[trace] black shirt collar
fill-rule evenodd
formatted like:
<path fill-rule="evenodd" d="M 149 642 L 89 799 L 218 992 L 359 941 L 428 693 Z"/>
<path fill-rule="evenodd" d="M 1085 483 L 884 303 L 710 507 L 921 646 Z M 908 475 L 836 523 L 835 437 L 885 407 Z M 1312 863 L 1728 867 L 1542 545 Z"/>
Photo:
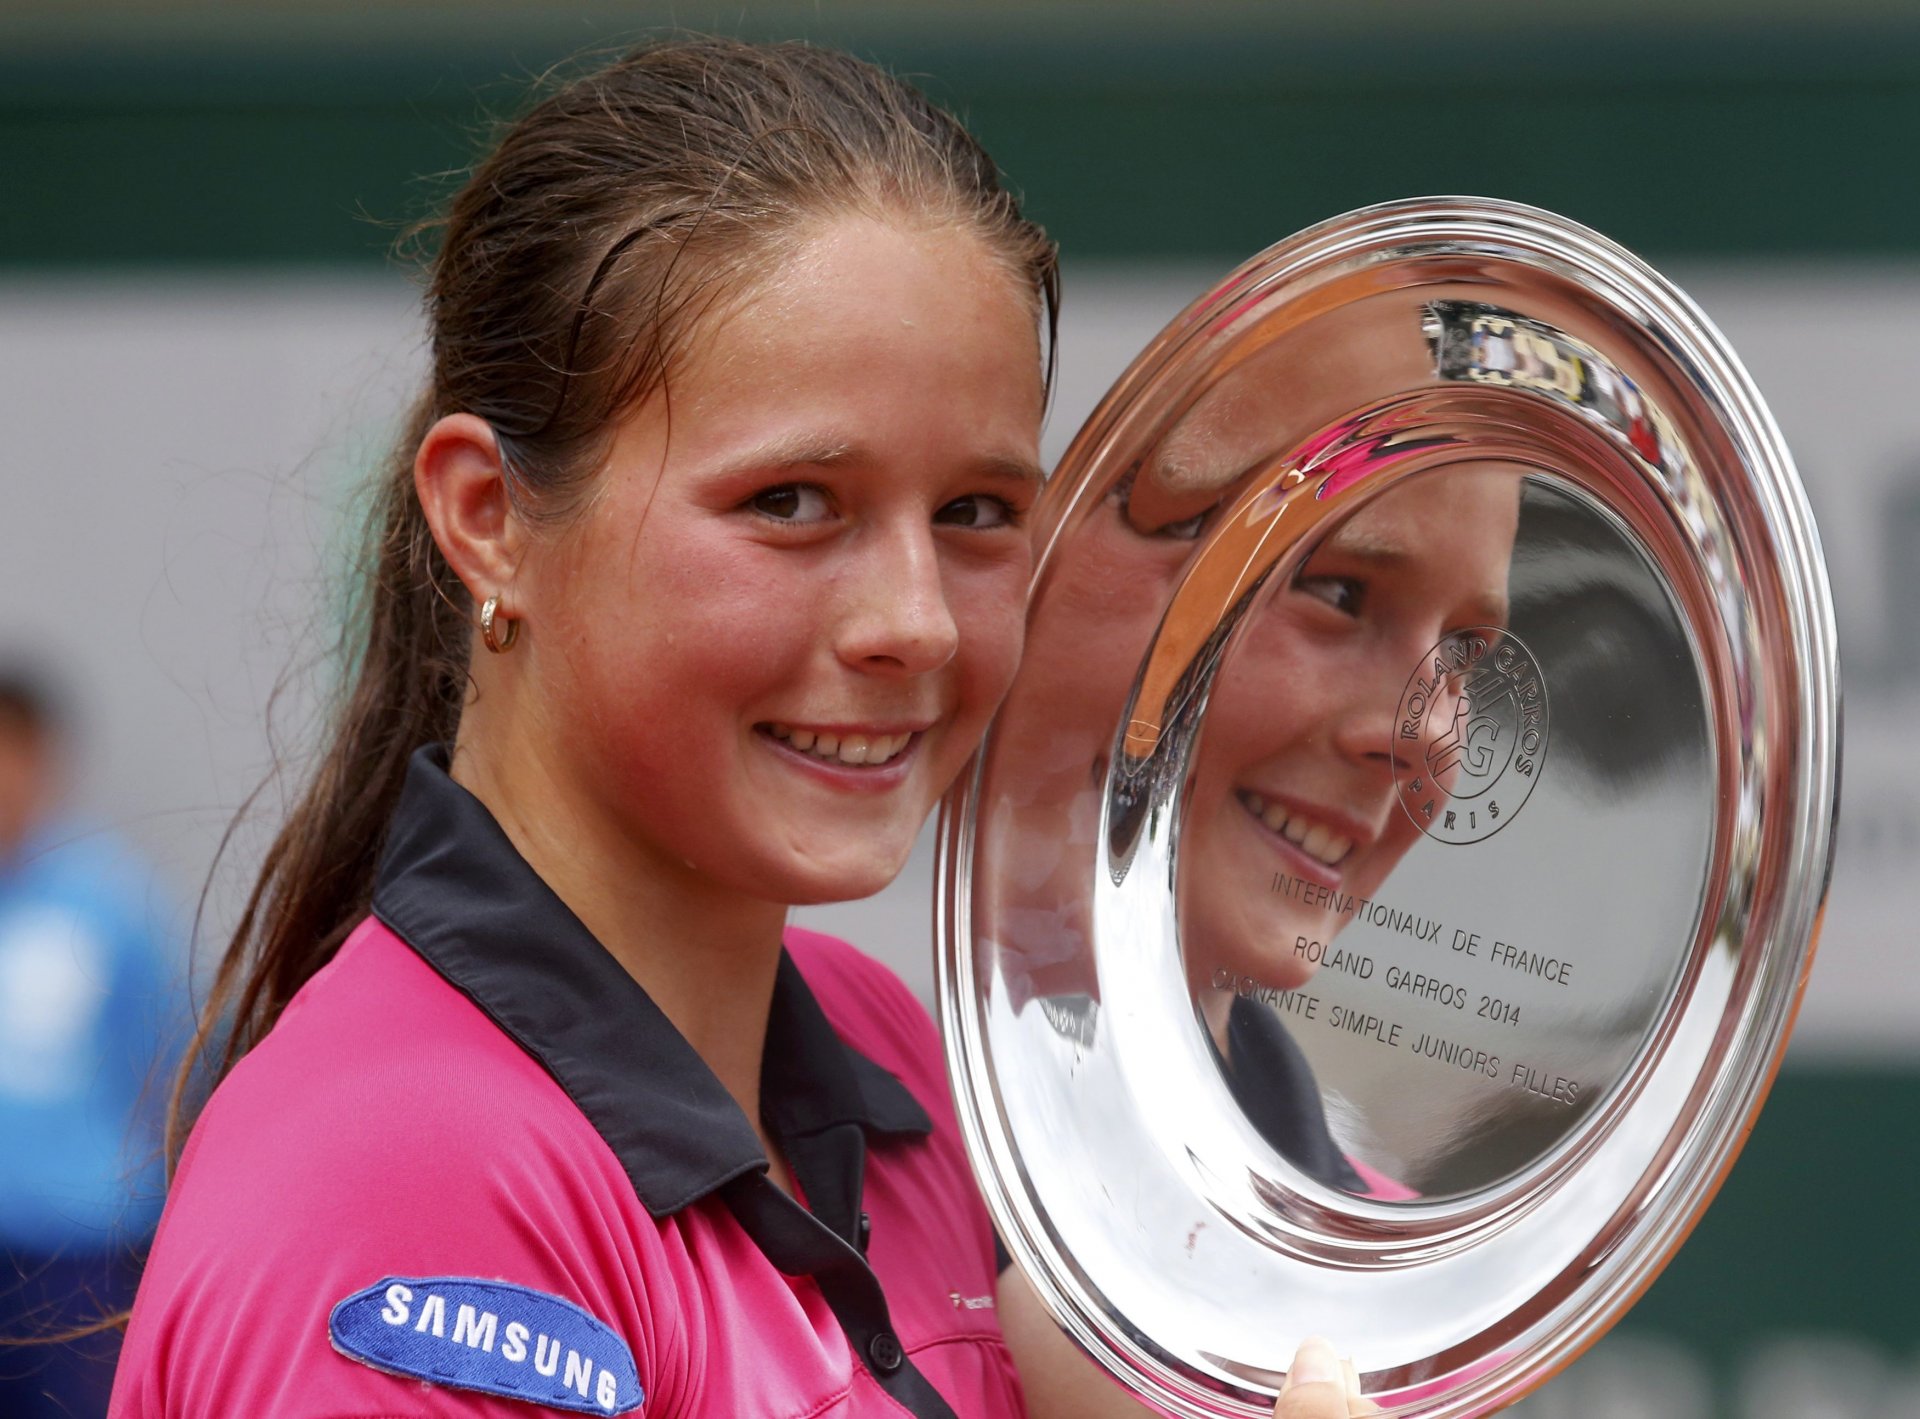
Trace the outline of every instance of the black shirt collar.
<path fill-rule="evenodd" d="M 447 774 L 447 748 L 436 744 L 415 753 L 377 871 L 372 906 L 375 915 L 549 1071 L 612 1148 L 651 1215 L 664 1217 L 767 1163 L 754 1129 L 710 1069 L 642 989 L 520 856 L 487 809 Z M 932 1123 L 901 1081 L 839 1039 L 789 955 L 781 952 L 762 1068 L 762 1115 L 768 1130 L 784 1144 L 851 1122 L 877 1135 L 929 1133 Z"/>
<path fill-rule="evenodd" d="M 1366 1187 L 1331 1135 L 1321 1090 L 1304 1053 L 1274 1012 L 1237 994 L 1228 1008 L 1228 1049 L 1223 1062 L 1231 1094 L 1258 1131 L 1291 1163 L 1319 1181 L 1350 1192 L 1365 1193 Z"/>

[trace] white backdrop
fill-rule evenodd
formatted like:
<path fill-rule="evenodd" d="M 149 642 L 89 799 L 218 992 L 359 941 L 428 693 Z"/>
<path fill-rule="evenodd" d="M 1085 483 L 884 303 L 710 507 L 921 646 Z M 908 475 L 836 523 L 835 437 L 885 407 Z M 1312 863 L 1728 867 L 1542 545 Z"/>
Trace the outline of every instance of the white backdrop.
<path fill-rule="evenodd" d="M 353 545 L 355 489 L 379 457 L 421 365 L 411 286 L 393 274 L 269 274 L 0 278 L 0 457 L 7 497 L 0 523 L 0 657 L 27 652 L 59 669 L 83 709 L 76 801 L 90 816 L 123 829 L 153 856 L 186 900 L 198 892 L 224 827 L 274 759 L 266 707 L 277 683 L 288 685 L 273 715 L 289 763 L 310 740 L 315 684 L 305 670 L 332 630 Z M 1920 550 L 1920 396 L 1912 385 L 1912 331 L 1920 327 L 1920 267 L 1769 266 L 1675 271 L 1740 349 L 1787 432 L 1811 489 L 1835 579 L 1848 677 L 1847 799 L 1835 893 L 1795 1056 L 1920 1059 L 1920 978 L 1901 958 L 1920 904 L 1920 755 L 1904 725 L 1920 708 L 1920 593 L 1911 588 Z M 1069 270 L 1060 386 L 1046 448 L 1050 459 L 1141 344 L 1215 273 L 1191 268 L 1094 267 Z M 887 960 L 924 996 L 930 994 L 931 847 L 925 839 L 907 875 L 878 899 L 803 914 Z M 210 894 L 202 951 L 215 949 L 281 800 L 267 793 Z"/>

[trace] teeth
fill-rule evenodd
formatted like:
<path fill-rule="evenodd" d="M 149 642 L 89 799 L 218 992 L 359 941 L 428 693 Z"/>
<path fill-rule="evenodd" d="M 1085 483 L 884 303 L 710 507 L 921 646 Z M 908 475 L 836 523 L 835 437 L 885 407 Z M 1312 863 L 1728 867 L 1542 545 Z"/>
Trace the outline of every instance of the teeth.
<path fill-rule="evenodd" d="M 780 723 L 769 725 L 772 735 L 793 747 L 823 759 L 851 766 L 872 766 L 886 763 L 903 751 L 912 737 L 910 733 L 891 735 L 850 734 L 842 736 L 799 729 Z"/>
<path fill-rule="evenodd" d="M 1237 795 L 1245 807 L 1270 831 L 1282 835 L 1308 855 L 1330 866 L 1339 864 L 1351 851 L 1354 841 L 1350 836 L 1339 834 L 1331 828 L 1300 815 L 1290 813 L 1284 805 L 1266 800 L 1263 796 L 1249 791 L 1240 791 Z"/>

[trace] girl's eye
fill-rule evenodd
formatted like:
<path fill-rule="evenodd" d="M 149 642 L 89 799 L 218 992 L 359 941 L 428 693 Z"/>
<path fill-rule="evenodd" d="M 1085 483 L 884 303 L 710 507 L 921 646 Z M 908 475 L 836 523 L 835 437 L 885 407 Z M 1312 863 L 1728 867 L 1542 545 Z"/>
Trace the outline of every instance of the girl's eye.
<path fill-rule="evenodd" d="M 822 488 L 802 484 L 785 484 L 763 490 L 749 499 L 748 506 L 763 516 L 782 523 L 803 524 L 824 521 L 832 515 L 832 506 Z"/>
<path fill-rule="evenodd" d="M 1018 521 L 1015 509 L 1004 499 L 989 494 L 976 494 L 956 499 L 940 508 L 934 517 L 935 524 L 984 529 L 1014 525 Z"/>
<path fill-rule="evenodd" d="M 1357 578 L 1325 575 L 1313 576 L 1301 575 L 1295 582 L 1296 589 L 1323 601 L 1334 609 L 1346 615 L 1357 617 L 1361 612 L 1364 602 L 1364 583 Z"/>

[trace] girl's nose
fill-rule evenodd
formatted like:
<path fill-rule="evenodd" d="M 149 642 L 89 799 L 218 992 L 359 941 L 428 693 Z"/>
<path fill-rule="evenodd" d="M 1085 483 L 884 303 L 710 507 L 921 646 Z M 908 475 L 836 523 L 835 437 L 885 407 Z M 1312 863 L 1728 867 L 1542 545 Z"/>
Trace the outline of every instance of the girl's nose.
<path fill-rule="evenodd" d="M 1447 655 L 1433 650 L 1419 655 L 1402 646 L 1399 659 L 1381 667 L 1389 673 L 1376 679 L 1370 704 L 1352 714 L 1347 731 L 1352 753 L 1365 753 L 1368 745 L 1398 772 L 1426 773 L 1442 784 L 1450 784 L 1461 764 L 1475 762 L 1492 751 L 1483 741 L 1492 727 L 1474 717 L 1473 677 L 1441 664 Z"/>
<path fill-rule="evenodd" d="M 1419 740 L 1401 735 L 1399 703 L 1410 665 L 1398 665 L 1381 647 L 1359 673 L 1350 676 L 1329 717 L 1329 737 L 1336 751 L 1351 762 L 1377 766 L 1384 770 L 1411 765 L 1418 751 Z"/>
<path fill-rule="evenodd" d="M 1374 766 L 1391 773 L 1417 771 L 1435 727 L 1453 716 L 1463 703 L 1456 679 L 1436 672 L 1425 626 L 1412 631 L 1366 637 L 1342 663 L 1330 694 L 1328 736 L 1338 753 L 1353 763 Z"/>
<path fill-rule="evenodd" d="M 958 647 L 959 630 L 947 598 L 938 551 L 929 528 L 895 532 L 876 529 L 872 540 L 860 550 L 847 579 L 836 650 L 843 663 L 868 673 L 919 675 L 939 669 L 952 659 Z"/>

